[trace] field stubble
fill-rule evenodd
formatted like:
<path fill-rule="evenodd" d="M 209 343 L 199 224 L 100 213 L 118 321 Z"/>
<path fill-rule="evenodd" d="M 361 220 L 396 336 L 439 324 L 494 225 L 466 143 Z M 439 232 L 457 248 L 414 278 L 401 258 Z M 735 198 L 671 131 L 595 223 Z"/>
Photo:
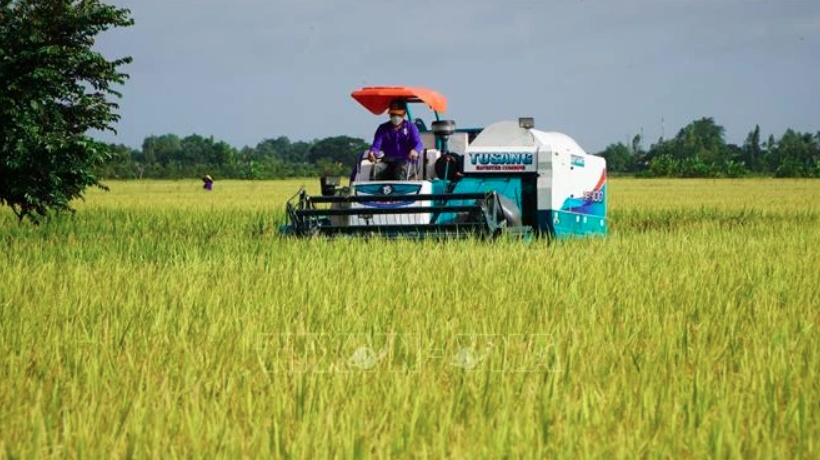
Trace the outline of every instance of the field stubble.
<path fill-rule="evenodd" d="M 213 192 L 202 191 L 195 181 L 113 182 L 111 192 L 92 191 L 73 217 L 49 220 L 39 227 L 16 224 L 11 213 L 0 216 L 0 357 L 0 457 L 278 457 L 635 458 L 816 458 L 820 453 L 820 381 L 819 362 L 820 237 L 817 180 L 654 180 L 610 179 L 610 234 L 608 238 L 525 244 L 512 241 L 427 242 L 364 240 L 288 240 L 275 235 L 284 203 L 301 182 L 216 182 Z"/>

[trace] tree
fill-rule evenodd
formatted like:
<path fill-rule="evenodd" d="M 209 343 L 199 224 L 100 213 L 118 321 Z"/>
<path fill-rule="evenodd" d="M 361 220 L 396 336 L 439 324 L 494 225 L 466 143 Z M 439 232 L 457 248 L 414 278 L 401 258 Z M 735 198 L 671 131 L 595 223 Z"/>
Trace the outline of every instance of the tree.
<path fill-rule="evenodd" d="M 150 164 L 158 163 L 164 165 L 174 161 L 181 161 L 182 157 L 182 141 L 179 136 L 172 134 L 165 134 L 158 136 L 150 136 L 144 139 L 142 146 L 142 152 L 146 162 Z"/>
<path fill-rule="evenodd" d="M 197 134 L 192 134 L 180 140 L 180 154 L 179 161 L 183 163 L 192 164 L 206 164 L 210 163 L 213 144 L 213 137 L 207 138 Z"/>
<path fill-rule="evenodd" d="M 135 157 L 141 156 L 141 152 L 125 145 L 119 144 L 108 144 L 111 154 L 108 160 L 105 164 L 95 168 L 95 174 L 105 178 L 113 178 L 122 179 L 139 177 L 140 169 L 139 164 L 134 161 Z"/>
<path fill-rule="evenodd" d="M 307 154 L 307 160 L 314 164 L 318 164 L 319 160 L 323 159 L 332 164 L 340 163 L 347 168 L 353 167 L 360 156 L 369 146 L 363 139 L 346 136 L 337 136 L 325 138 L 315 143 Z"/>
<path fill-rule="evenodd" d="M 636 134 L 632 140 L 631 152 L 633 157 L 637 158 L 643 155 L 642 143 L 643 139 L 640 134 Z"/>
<path fill-rule="evenodd" d="M 820 146 L 818 146 L 815 136 L 809 133 L 803 133 L 797 132 L 788 128 L 779 141 L 778 141 L 773 153 L 778 165 L 774 173 L 778 177 L 813 177 L 820 159 Z"/>
<path fill-rule="evenodd" d="M 124 83 L 128 76 L 117 69 L 131 61 L 130 56 L 110 61 L 92 49 L 96 35 L 113 27 L 126 27 L 133 24 L 129 10 L 107 5 L 98 0 L 0 0 L 0 127 L 0 205 L 9 205 L 21 221 L 27 217 L 35 222 L 53 211 L 73 211 L 69 204 L 71 200 L 79 198 L 90 185 L 107 189 L 93 173 L 94 168 L 102 164 L 112 156 L 110 146 L 93 140 L 86 133 L 91 130 L 116 132 L 113 126 L 120 118 L 116 113 L 118 105 L 108 100 L 110 96 L 122 97 L 111 85 Z"/>
<path fill-rule="evenodd" d="M 611 144 L 602 152 L 599 155 L 606 159 L 607 165 L 607 170 L 613 172 L 628 172 L 634 169 L 635 163 L 635 157 L 628 147 L 624 144 L 620 142 L 616 144 Z"/>
<path fill-rule="evenodd" d="M 291 141 L 285 136 L 281 136 L 275 139 L 272 138 L 266 139 L 257 144 L 256 149 L 256 153 L 259 158 L 274 159 L 280 160 L 285 162 L 290 161 L 290 157 Z"/>
<path fill-rule="evenodd" d="M 713 118 L 709 117 L 705 117 L 694 121 L 680 130 L 674 141 L 676 142 L 676 158 L 681 159 L 696 157 L 709 164 L 719 161 L 724 159 L 725 154 L 724 127 L 716 124 Z"/>
<path fill-rule="evenodd" d="M 742 148 L 742 153 L 743 161 L 750 170 L 756 172 L 761 172 L 764 167 L 763 163 L 764 153 L 761 142 L 759 125 L 756 125 L 753 131 L 748 134 L 746 139 Z"/>
<path fill-rule="evenodd" d="M 745 150 L 737 145 L 726 143 L 724 139 L 725 129 L 719 125 L 710 117 L 703 117 L 683 127 L 673 139 L 666 141 L 661 139 L 650 147 L 649 152 L 643 157 L 646 163 L 646 169 L 638 172 L 642 175 L 647 176 L 696 177 L 739 177 L 745 175 L 748 171 L 742 162 Z"/>

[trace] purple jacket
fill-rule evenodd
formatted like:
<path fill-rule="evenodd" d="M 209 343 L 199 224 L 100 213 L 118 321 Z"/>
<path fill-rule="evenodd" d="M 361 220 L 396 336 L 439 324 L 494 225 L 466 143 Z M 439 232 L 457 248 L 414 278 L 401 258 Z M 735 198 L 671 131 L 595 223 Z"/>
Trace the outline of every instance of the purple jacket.
<path fill-rule="evenodd" d="M 423 145 L 419 131 L 415 124 L 405 120 L 399 127 L 399 129 L 395 129 L 393 124 L 388 121 L 378 126 L 370 149 L 375 152 L 384 151 L 384 158 L 391 159 L 402 159 L 409 160 L 409 152 L 414 149 L 421 154 L 423 150 Z"/>

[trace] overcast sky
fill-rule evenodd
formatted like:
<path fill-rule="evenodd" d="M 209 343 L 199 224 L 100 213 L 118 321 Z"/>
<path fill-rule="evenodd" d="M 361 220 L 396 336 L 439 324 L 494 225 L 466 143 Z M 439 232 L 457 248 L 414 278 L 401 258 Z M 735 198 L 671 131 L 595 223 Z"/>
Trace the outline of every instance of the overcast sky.
<path fill-rule="evenodd" d="M 431 87 L 448 97 L 448 116 L 461 127 L 475 127 L 521 116 L 533 116 L 539 129 L 561 131 L 576 139 L 587 151 L 596 152 L 643 131 L 646 147 L 664 133 L 667 139 L 694 119 L 709 115 L 726 128 L 727 141 L 741 143 L 756 123 L 765 135 L 780 136 L 787 127 L 810 132 L 820 131 L 820 0 L 576 0 L 572 1 L 528 0 L 108 0 L 131 10 L 136 25 L 103 33 L 96 45 L 109 58 L 131 55 L 135 61 L 122 69 L 132 77 L 122 89 L 119 136 L 103 135 L 104 140 L 140 147 L 145 136 L 172 133 L 184 136 L 197 132 L 240 147 L 283 135 L 296 142 L 343 134 L 368 139 L 382 119 L 369 113 L 349 96 L 360 86 L 405 84 Z"/>

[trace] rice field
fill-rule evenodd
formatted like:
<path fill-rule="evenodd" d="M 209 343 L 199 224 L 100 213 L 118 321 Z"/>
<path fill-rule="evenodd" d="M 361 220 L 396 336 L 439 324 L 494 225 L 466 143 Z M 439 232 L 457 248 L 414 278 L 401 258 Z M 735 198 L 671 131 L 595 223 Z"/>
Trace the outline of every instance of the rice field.
<path fill-rule="evenodd" d="M 820 181 L 761 179 L 723 180 L 647 180 L 615 178 L 609 180 L 610 234 L 605 238 L 526 243 L 511 240 L 434 242 L 362 240 L 288 240 L 276 235 L 285 202 L 304 182 L 315 192 L 319 181 L 246 182 L 217 180 L 209 193 L 197 181 L 108 182 L 111 192 L 91 190 L 74 215 L 50 220 L 38 227 L 18 224 L 8 208 L 0 211 L 0 458 L 741 458 L 820 458 Z"/>

